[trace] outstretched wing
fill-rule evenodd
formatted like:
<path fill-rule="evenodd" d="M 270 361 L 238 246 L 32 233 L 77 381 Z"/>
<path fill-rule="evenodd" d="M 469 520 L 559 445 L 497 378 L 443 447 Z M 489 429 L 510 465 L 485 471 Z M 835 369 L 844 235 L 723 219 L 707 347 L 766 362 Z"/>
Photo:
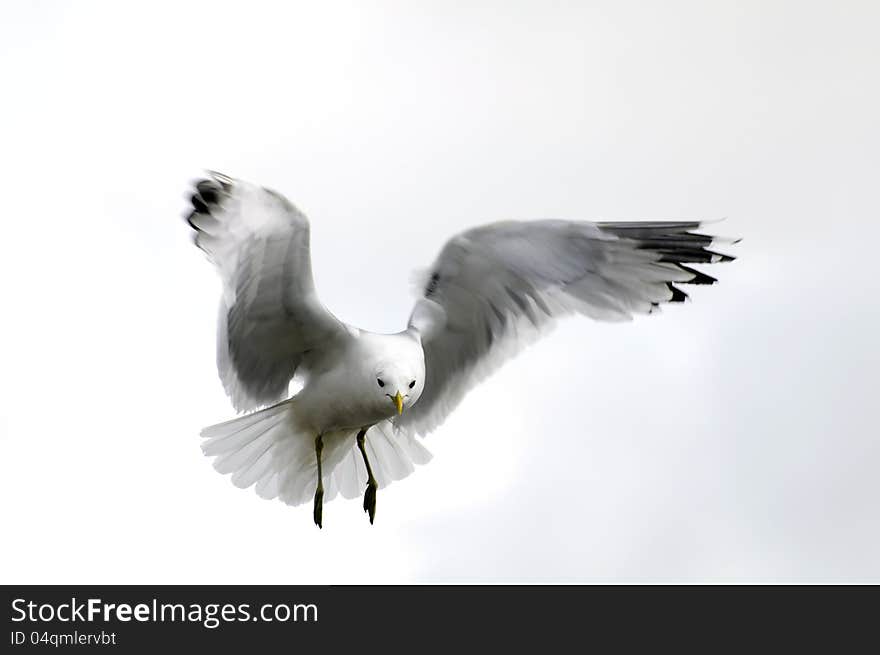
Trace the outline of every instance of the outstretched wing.
<path fill-rule="evenodd" d="M 217 173 L 211 173 L 211 178 L 197 181 L 191 198 L 193 209 L 187 220 L 196 231 L 194 242 L 218 268 L 224 286 L 218 321 L 217 364 L 220 378 L 236 410 L 242 411 L 272 403 L 286 396 L 289 382 L 309 351 L 333 346 L 332 342 L 347 335 L 344 325 L 323 307 L 317 298 L 311 269 L 308 220 L 295 206 L 278 193 Z"/>
<path fill-rule="evenodd" d="M 693 232 L 700 222 L 615 222 L 597 223 L 548 220 L 526 222 L 500 222 L 469 230 L 448 241 L 432 267 L 423 295 L 414 308 L 409 324 L 421 333 L 426 366 L 425 389 L 416 404 L 395 421 L 398 428 L 424 434 L 436 428 L 461 400 L 468 390 L 551 326 L 555 318 L 576 312 L 598 320 L 628 320 L 636 313 L 651 313 L 662 302 L 683 302 L 687 296 L 676 283 L 713 284 L 716 279 L 686 266 L 733 260 L 708 249 L 714 238 Z"/>

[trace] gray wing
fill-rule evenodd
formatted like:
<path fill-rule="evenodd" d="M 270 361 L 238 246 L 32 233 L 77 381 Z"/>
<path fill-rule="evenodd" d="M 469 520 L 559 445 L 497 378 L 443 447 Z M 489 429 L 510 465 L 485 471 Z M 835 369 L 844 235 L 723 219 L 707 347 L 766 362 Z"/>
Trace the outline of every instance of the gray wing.
<path fill-rule="evenodd" d="M 217 365 L 220 378 L 236 410 L 245 411 L 286 398 L 289 382 L 309 351 L 333 346 L 334 340 L 347 337 L 347 329 L 317 300 L 311 268 L 308 219 L 281 194 L 213 172 L 210 179 L 198 181 L 192 198 L 193 211 L 186 219 L 196 231 L 194 241 L 217 267 L 224 284 L 218 322 Z"/>
<path fill-rule="evenodd" d="M 716 279 L 686 266 L 733 260 L 708 249 L 714 238 L 693 232 L 700 222 L 614 222 L 598 223 L 546 220 L 526 222 L 501 222 L 469 230 L 448 241 L 433 266 L 422 297 L 416 304 L 409 324 L 421 333 L 426 365 L 425 389 L 416 404 L 395 421 L 398 428 L 424 434 L 437 427 L 473 386 L 549 328 L 557 317 L 574 313 L 600 320 L 627 320 L 637 313 L 651 313 L 663 302 L 682 302 L 688 297 L 674 283 L 713 284 Z"/>

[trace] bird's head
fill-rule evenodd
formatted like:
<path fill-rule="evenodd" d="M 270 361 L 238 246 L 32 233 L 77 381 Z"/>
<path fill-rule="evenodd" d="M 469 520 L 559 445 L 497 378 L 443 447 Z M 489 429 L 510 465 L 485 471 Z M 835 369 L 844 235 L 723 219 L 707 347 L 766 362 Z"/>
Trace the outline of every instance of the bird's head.
<path fill-rule="evenodd" d="M 386 364 L 376 369 L 373 384 L 377 397 L 384 406 L 392 409 L 394 415 L 399 415 L 414 404 L 421 394 L 424 382 L 424 368 L 398 364 L 392 365 Z"/>

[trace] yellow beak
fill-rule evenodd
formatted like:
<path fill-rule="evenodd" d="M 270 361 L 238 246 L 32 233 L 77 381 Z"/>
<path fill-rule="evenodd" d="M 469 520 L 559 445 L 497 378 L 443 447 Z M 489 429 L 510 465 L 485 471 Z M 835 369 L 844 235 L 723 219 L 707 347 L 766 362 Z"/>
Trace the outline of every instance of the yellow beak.
<path fill-rule="evenodd" d="M 399 391 L 398 391 L 395 397 L 391 398 L 395 405 L 397 409 L 398 415 L 402 414 L 403 408 L 403 397 Z"/>

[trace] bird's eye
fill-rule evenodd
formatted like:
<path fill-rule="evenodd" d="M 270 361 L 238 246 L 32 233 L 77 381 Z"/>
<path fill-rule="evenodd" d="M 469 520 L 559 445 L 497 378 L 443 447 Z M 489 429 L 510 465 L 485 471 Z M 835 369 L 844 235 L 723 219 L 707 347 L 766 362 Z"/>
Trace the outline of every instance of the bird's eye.
<path fill-rule="evenodd" d="M 378 378 L 377 377 L 377 382 L 380 387 L 384 387 L 385 385 L 384 381 L 382 379 Z"/>
<path fill-rule="evenodd" d="M 409 387 L 409 388 L 413 388 L 415 384 L 415 380 L 414 380 L 410 382 Z"/>

